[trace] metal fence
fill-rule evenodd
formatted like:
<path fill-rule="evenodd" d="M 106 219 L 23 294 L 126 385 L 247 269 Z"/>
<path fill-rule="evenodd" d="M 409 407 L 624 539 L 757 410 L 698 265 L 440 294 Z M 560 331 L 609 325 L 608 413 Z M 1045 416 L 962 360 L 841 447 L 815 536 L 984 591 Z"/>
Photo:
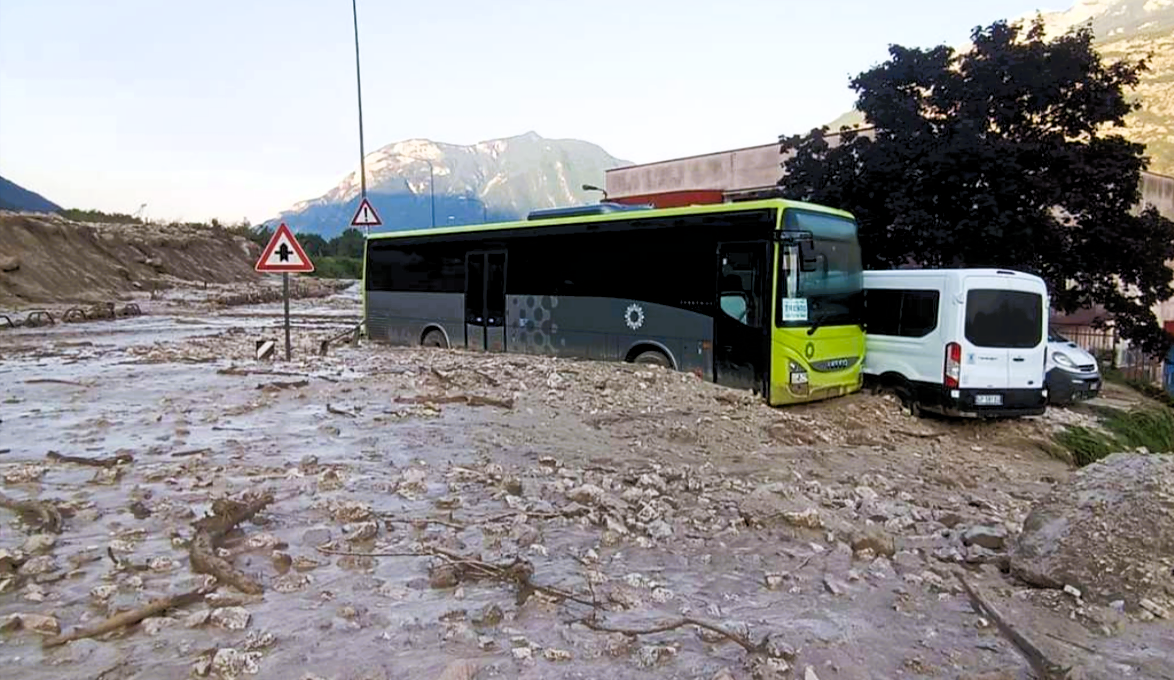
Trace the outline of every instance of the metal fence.
<path fill-rule="evenodd" d="M 1132 346 L 1126 341 L 1119 338 L 1115 330 L 1111 328 L 1105 329 L 1081 326 L 1052 325 L 1053 331 L 1082 347 L 1094 355 L 1102 372 L 1112 368 L 1127 380 L 1144 382 L 1160 386 L 1164 384 L 1165 357 L 1154 356 Z"/>

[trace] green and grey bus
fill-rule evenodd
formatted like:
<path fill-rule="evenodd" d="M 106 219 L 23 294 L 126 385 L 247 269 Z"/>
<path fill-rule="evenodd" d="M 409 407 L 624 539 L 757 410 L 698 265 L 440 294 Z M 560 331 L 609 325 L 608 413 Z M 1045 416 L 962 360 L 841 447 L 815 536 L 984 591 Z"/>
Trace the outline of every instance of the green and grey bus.
<path fill-rule="evenodd" d="M 658 364 L 728 386 L 753 390 L 772 404 L 813 401 L 859 390 L 864 347 L 862 269 L 855 221 L 850 214 L 822 206 L 778 199 L 660 209 L 608 203 L 532 212 L 525 221 L 372 234 L 367 238 L 364 266 L 364 315 L 368 337 L 378 342 Z"/>

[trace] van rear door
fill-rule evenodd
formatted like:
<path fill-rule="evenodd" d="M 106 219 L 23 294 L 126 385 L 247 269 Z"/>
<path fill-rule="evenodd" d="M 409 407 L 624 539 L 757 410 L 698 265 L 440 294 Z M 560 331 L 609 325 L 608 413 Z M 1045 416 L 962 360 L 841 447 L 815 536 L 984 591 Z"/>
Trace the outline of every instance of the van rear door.
<path fill-rule="evenodd" d="M 1045 291 L 1036 279 L 1008 276 L 967 277 L 965 284 L 965 316 L 962 349 L 961 387 L 975 389 L 1042 389 L 1046 343 L 1044 332 Z"/>

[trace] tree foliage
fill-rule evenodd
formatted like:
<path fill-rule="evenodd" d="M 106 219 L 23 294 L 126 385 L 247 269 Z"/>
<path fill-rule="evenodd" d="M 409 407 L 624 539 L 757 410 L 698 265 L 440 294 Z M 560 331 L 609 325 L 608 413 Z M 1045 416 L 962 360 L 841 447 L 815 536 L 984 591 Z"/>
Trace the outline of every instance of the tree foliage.
<path fill-rule="evenodd" d="M 856 214 L 867 268 L 890 268 L 911 264 L 929 267 L 1001 267 L 1036 273 L 1049 283 L 1053 307 L 1066 313 L 1100 304 L 1125 336 L 1154 351 L 1163 351 L 1169 343 L 1150 307 L 1174 295 L 1174 274 L 1166 263 L 1174 258 L 1174 225 L 1151 208 L 1140 210 L 1140 173 L 1147 164 L 1143 148 L 1113 131 L 1136 106 L 1126 95 L 1147 68 L 1145 61 L 1104 63 L 1093 47 L 1091 29 L 1084 27 L 1048 41 L 1040 18 L 1027 26 L 1002 22 L 974 29 L 971 50 L 961 53 L 945 46 L 922 50 L 892 45 L 888 61 L 851 79 L 858 107 L 873 126 L 871 135 L 843 130 L 838 145 L 830 146 L 826 126 L 807 135 L 781 138 L 782 152 L 794 154 L 784 162 L 785 175 L 779 182 L 786 196 L 840 207 Z"/>
<path fill-rule="evenodd" d="M 142 224 L 141 219 L 130 214 L 118 213 L 108 213 L 98 210 L 71 208 L 62 210 L 58 213 L 67 219 L 82 222 L 118 224 Z"/>

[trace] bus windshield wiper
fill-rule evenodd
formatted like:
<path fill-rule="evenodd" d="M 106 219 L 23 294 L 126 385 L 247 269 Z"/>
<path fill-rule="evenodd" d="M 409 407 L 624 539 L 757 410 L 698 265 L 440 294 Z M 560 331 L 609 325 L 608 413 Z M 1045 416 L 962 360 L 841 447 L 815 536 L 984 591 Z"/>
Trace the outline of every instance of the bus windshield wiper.
<path fill-rule="evenodd" d="M 815 318 L 810 327 L 807 331 L 807 336 L 812 336 L 818 329 L 827 319 L 827 315 L 820 315 Z"/>

